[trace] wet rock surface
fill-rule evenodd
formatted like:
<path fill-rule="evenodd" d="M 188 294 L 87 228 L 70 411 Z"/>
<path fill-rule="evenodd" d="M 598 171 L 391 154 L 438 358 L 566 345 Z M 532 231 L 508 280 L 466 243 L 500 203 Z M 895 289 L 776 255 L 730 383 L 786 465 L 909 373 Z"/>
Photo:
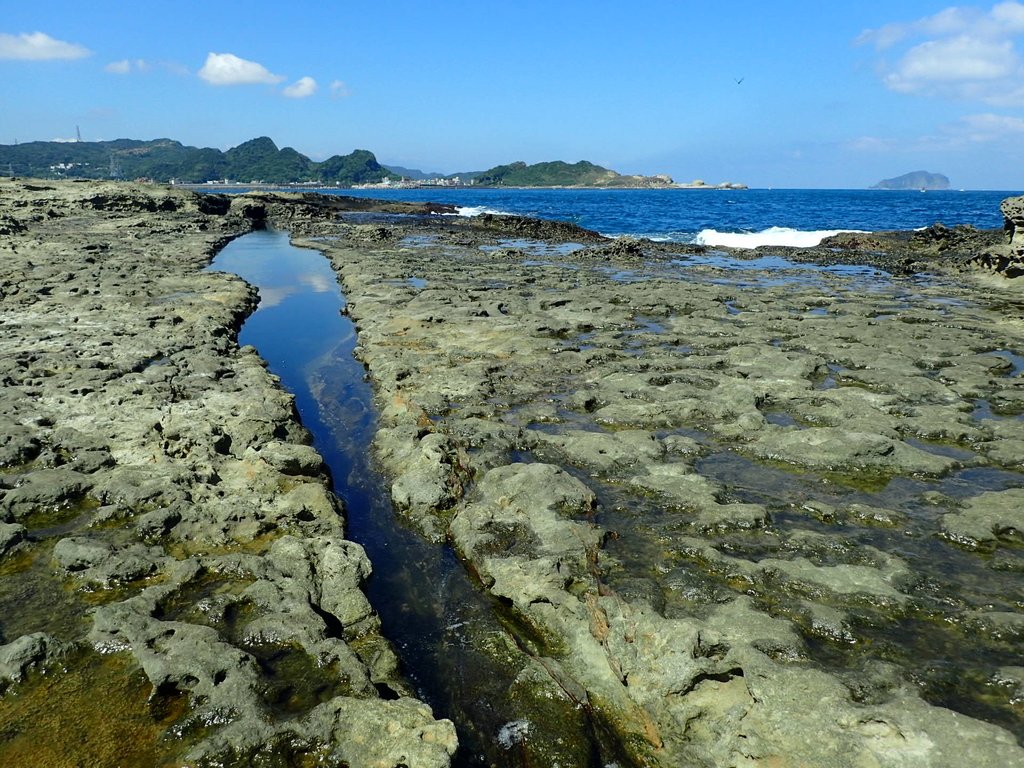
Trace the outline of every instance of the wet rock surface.
<path fill-rule="evenodd" d="M 779 248 L 744 254 L 644 241 L 594 242 L 586 233 L 498 231 L 494 222 L 390 220 L 388 238 L 367 238 L 343 217 L 312 243 L 329 255 L 340 274 L 359 337 L 358 353 L 375 384 L 382 415 L 376 446 L 400 512 L 433 541 L 449 541 L 504 613 L 524 670 L 545 675 L 588 715 L 583 724 L 561 709 L 563 733 L 596 732 L 597 764 L 910 766 L 1005 765 L 1023 760 L 1024 715 L 1014 677 L 1024 597 L 1016 488 L 1024 481 L 1021 425 L 1024 310 L 1015 282 L 991 277 L 968 257 L 1003 235 L 941 229 L 926 234 L 885 233 L 799 252 Z M 506 734 L 528 765 L 546 759 L 541 737 L 554 714 L 525 711 Z"/>
<path fill-rule="evenodd" d="M 291 402 L 251 348 L 238 348 L 236 332 L 257 298 L 239 278 L 202 270 L 226 240 L 283 215 L 297 226 L 337 215 L 301 201 L 199 195 L 165 188 L 89 182 L 36 185 L 0 180 L 0 308 L 0 424 L 0 763 L 7 765 L 248 765 L 447 766 L 456 747 L 454 728 L 412 697 L 361 587 L 371 568 L 361 547 L 345 539 L 343 510 Z"/>

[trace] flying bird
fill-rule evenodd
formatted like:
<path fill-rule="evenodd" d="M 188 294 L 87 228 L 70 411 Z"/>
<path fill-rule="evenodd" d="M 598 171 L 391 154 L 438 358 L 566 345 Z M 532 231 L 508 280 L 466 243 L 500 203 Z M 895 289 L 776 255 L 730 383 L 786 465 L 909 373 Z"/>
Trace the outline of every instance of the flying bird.
<path fill-rule="evenodd" d="M 735 79 L 736 84 L 739 85 L 744 81 L 745 77 L 746 76 L 744 76 L 737 79 Z"/>

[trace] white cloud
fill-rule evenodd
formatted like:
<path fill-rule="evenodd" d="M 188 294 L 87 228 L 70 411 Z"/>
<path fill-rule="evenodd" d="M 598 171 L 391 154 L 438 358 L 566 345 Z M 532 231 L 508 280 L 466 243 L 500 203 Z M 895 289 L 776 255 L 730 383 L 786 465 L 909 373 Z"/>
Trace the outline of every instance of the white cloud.
<path fill-rule="evenodd" d="M 893 23 L 874 30 L 866 30 L 854 41 L 859 44 L 871 44 L 880 49 L 888 48 L 909 37 L 922 36 L 939 36 L 956 33 L 972 22 L 976 15 L 973 9 L 951 7 L 936 14 L 916 21 L 905 23 Z"/>
<path fill-rule="evenodd" d="M 349 96 L 350 92 L 346 84 L 340 80 L 334 80 L 330 85 L 331 96 L 334 98 L 344 98 Z"/>
<path fill-rule="evenodd" d="M 960 136 L 973 143 L 986 143 L 997 142 L 1009 139 L 1019 140 L 1024 134 L 1024 118 L 988 113 L 965 116 L 956 123 L 947 127 L 947 131 Z"/>
<path fill-rule="evenodd" d="M 145 72 L 149 70 L 151 66 L 144 60 L 140 59 L 130 60 L 126 59 L 107 64 L 104 68 L 108 73 L 124 75 L 134 72 Z"/>
<path fill-rule="evenodd" d="M 283 89 L 283 93 L 286 97 L 293 98 L 305 98 L 313 95 L 317 91 L 318 86 L 315 80 L 311 77 L 306 76 L 299 79 L 299 80 Z"/>
<path fill-rule="evenodd" d="M 993 21 L 1014 32 L 1024 32 L 1024 5 L 1018 2 L 1004 2 L 995 6 L 992 11 L 992 17 Z"/>
<path fill-rule="evenodd" d="M 862 33 L 855 41 L 859 44 L 872 44 L 879 49 L 893 49 L 896 55 L 894 62 L 879 64 L 884 85 L 895 91 L 981 102 L 996 106 L 1024 106 L 1024 62 L 1018 51 L 1018 38 L 1024 35 L 1024 3 L 1012 1 L 995 4 L 990 10 L 953 7 L 916 21 L 891 24 Z"/>
<path fill-rule="evenodd" d="M 885 77 L 886 83 L 895 90 L 912 91 L 923 89 L 934 83 L 968 83 L 980 81 L 992 81 L 1010 77 L 1019 70 L 1020 64 L 1011 41 L 992 42 L 962 36 L 945 40 L 929 41 L 912 48 L 906 53 L 894 70 Z"/>
<path fill-rule="evenodd" d="M 229 53 L 220 54 L 210 52 L 204 65 L 199 71 L 199 76 L 210 84 L 217 85 L 275 84 L 284 80 L 283 76 L 275 75 L 258 63 L 246 60 Z"/>
<path fill-rule="evenodd" d="M 0 33 L 0 59 L 35 60 L 78 59 L 91 55 L 91 51 L 80 45 L 57 40 L 41 32 L 16 35 Z"/>
<path fill-rule="evenodd" d="M 940 37 L 957 34 L 977 25 L 982 18 L 981 12 L 975 8 L 951 7 L 930 16 L 911 22 L 886 25 L 878 30 L 865 30 L 857 42 L 870 42 L 880 49 L 890 47 L 908 38 L 923 37 Z"/>
<path fill-rule="evenodd" d="M 326 293 L 331 292 L 337 289 L 337 281 L 322 274 L 310 273 L 298 275 L 298 281 L 309 288 L 314 292 L 319 293 Z"/>
<path fill-rule="evenodd" d="M 869 136 L 860 137 L 844 144 L 847 150 L 868 154 L 878 154 L 908 152 L 916 153 L 953 152 L 982 145 L 991 145 L 1009 150 L 1018 146 L 1024 137 L 1024 118 L 992 113 L 982 113 L 964 116 L 953 122 L 942 125 L 936 134 L 928 134 L 900 139 Z"/>

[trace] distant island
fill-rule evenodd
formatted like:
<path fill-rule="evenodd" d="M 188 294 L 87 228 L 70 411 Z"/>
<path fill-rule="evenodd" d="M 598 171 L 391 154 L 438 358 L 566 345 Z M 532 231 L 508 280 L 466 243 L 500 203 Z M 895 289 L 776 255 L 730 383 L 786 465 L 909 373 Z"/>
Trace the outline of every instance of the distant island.
<path fill-rule="evenodd" d="M 529 165 L 521 161 L 480 171 L 471 171 L 447 176 L 380 164 L 372 152 L 362 149 L 316 162 L 290 147 L 279 148 L 270 137 L 258 137 L 225 151 L 213 148 L 198 148 L 165 138 L 147 141 L 128 139 L 93 142 L 33 142 L 0 146 L 0 174 L 41 178 L 138 179 L 185 184 L 286 185 L 380 188 L 430 186 L 657 188 L 742 189 L 746 185 L 730 183 L 709 185 L 700 180 L 678 185 L 668 175 L 624 175 L 586 161 L 569 164 L 560 160 Z"/>
<path fill-rule="evenodd" d="M 872 186 L 871 189 L 896 190 L 950 190 L 950 180 L 945 175 L 923 171 L 915 171 L 890 179 L 885 179 Z"/>

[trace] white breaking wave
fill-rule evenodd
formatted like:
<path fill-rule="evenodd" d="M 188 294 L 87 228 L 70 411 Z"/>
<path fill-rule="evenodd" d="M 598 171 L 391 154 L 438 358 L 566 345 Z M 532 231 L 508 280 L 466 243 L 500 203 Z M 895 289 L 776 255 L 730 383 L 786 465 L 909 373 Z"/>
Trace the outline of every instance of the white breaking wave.
<path fill-rule="evenodd" d="M 856 232 L 860 230 L 824 230 L 808 231 L 782 227 L 772 227 L 758 232 L 722 232 L 712 229 L 705 229 L 698 233 L 694 242 L 703 245 L 750 249 L 762 246 L 812 247 L 820 244 L 823 239 L 843 232 Z"/>
<path fill-rule="evenodd" d="M 500 215 L 514 215 L 507 212 L 489 208 L 485 206 L 456 206 L 456 214 L 443 214 L 446 215 L 456 215 L 464 217 L 474 217 L 485 214 Z"/>

